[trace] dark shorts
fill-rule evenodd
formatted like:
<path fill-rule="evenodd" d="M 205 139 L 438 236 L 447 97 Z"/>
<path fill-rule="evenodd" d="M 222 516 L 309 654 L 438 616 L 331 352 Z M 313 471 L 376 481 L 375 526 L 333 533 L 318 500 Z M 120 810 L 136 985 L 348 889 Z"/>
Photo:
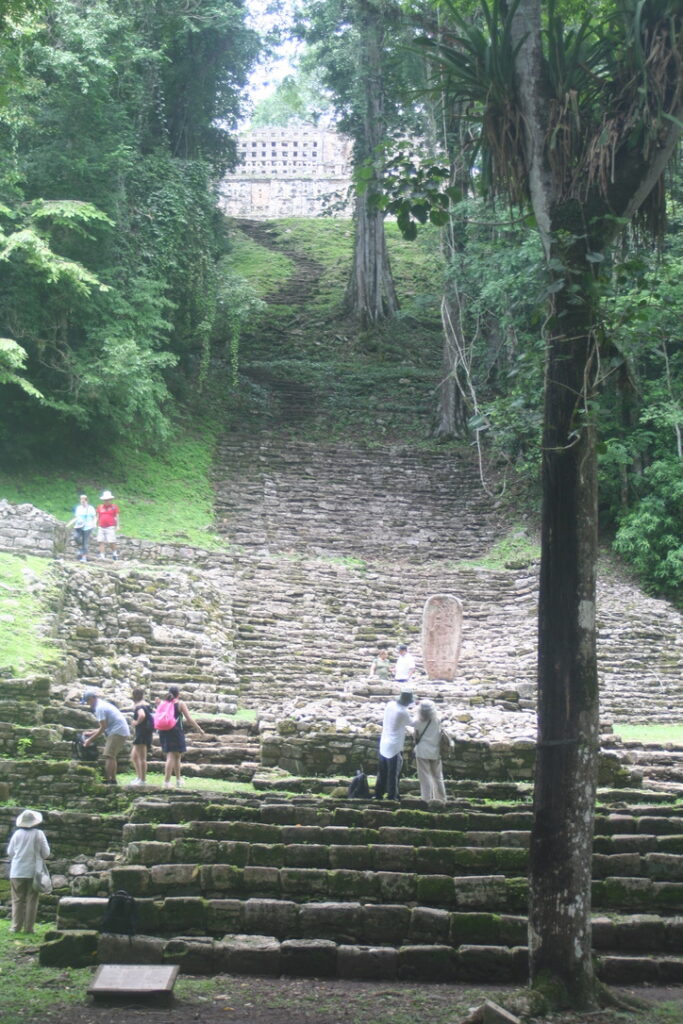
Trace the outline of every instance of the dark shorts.
<path fill-rule="evenodd" d="M 163 753 L 176 752 L 185 752 L 187 748 L 184 732 L 179 726 L 169 730 L 165 730 L 159 731 L 159 736 L 161 748 Z"/>

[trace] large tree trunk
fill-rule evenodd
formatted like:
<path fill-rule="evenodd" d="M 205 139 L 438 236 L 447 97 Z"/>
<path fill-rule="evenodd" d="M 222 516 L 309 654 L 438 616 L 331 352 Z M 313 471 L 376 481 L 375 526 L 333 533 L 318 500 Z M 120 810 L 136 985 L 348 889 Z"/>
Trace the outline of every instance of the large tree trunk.
<path fill-rule="evenodd" d="M 565 287 L 555 298 L 547 345 L 542 474 L 543 495 L 541 569 L 539 603 L 538 698 L 538 735 L 530 866 L 529 951 L 532 984 L 551 995 L 552 1002 L 589 1010 L 597 1004 L 591 947 L 591 881 L 593 826 L 599 738 L 599 710 L 595 634 L 595 567 L 597 551 L 597 479 L 595 433 L 590 407 L 590 381 L 594 352 L 592 305 L 571 305 L 572 295 Z"/>
<path fill-rule="evenodd" d="M 380 144 L 384 141 L 384 89 L 382 71 L 383 32 L 381 9 L 369 0 L 359 0 L 359 24 L 362 46 L 359 60 L 364 100 L 363 130 L 362 138 L 355 138 L 354 156 L 357 167 L 368 161 L 373 171 L 364 191 L 357 197 L 355 212 L 355 239 L 353 265 L 346 293 L 346 308 L 365 325 L 374 324 L 393 316 L 399 308 L 388 255 L 384 230 L 384 213 L 372 202 L 380 190 L 381 164 Z"/>
<path fill-rule="evenodd" d="M 598 739 L 598 692 L 595 641 L 595 566 L 597 546 L 596 452 L 588 382 L 593 351 L 594 309 L 585 253 L 563 250 L 556 240 L 574 234 L 574 204 L 564 205 L 558 196 L 561 188 L 547 163 L 547 105 L 543 85 L 539 0 L 520 0 L 514 25 L 520 105 L 524 117 L 527 172 L 530 196 L 548 264 L 565 268 L 556 275 L 546 346 L 545 410 L 542 461 L 542 540 L 539 602 L 538 737 L 530 866 L 529 950 L 532 986 L 547 992 L 553 1004 L 588 1009 L 597 1005 L 591 953 L 591 886 L 592 846 Z"/>

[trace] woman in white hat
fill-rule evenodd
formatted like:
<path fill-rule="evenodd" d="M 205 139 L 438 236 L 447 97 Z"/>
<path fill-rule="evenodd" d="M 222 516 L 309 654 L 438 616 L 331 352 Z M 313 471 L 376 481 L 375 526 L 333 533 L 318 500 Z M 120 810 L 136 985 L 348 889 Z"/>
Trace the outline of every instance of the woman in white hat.
<path fill-rule="evenodd" d="M 12 917 L 11 932 L 33 932 L 37 911 L 39 894 L 34 888 L 34 877 L 43 860 L 49 856 L 50 849 L 44 832 L 38 828 L 43 819 L 41 813 L 27 808 L 16 818 L 16 829 L 8 843 L 7 854 L 10 858 L 10 877 L 12 904 Z"/>

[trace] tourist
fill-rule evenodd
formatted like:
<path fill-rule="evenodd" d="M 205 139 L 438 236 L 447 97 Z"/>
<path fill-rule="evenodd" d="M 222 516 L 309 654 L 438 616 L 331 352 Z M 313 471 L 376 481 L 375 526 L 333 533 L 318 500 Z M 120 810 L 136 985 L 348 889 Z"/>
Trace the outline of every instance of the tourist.
<path fill-rule="evenodd" d="M 398 645 L 398 655 L 394 671 L 394 679 L 397 684 L 405 684 L 410 680 L 415 671 L 415 660 L 409 652 L 406 644 L 403 643 Z"/>
<path fill-rule="evenodd" d="M 89 504 L 87 496 L 82 494 L 73 511 L 73 517 L 67 525 L 67 529 L 74 525 L 74 531 L 78 552 L 78 560 L 86 562 L 88 553 L 90 537 L 96 521 L 96 512 L 93 506 Z"/>
<path fill-rule="evenodd" d="M 50 854 L 50 849 L 44 832 L 38 828 L 43 819 L 41 812 L 25 809 L 16 819 L 16 829 L 10 839 L 7 849 L 7 854 L 10 859 L 9 872 L 11 892 L 12 918 L 10 931 L 14 933 L 21 932 L 32 933 L 37 915 L 39 893 L 34 886 L 34 876 L 43 867 L 43 862 Z"/>
<path fill-rule="evenodd" d="M 117 545 L 117 531 L 119 526 L 120 516 L 119 508 L 114 503 L 113 495 L 109 490 L 105 490 L 100 497 L 101 504 L 97 506 L 97 513 L 99 553 L 100 560 L 105 558 L 105 549 L 111 549 L 111 556 L 114 561 L 118 558 Z"/>
<path fill-rule="evenodd" d="M 85 690 L 81 703 L 87 703 L 99 724 L 98 729 L 84 733 L 83 746 L 88 747 L 104 734 L 106 738 L 103 750 L 105 773 L 105 782 L 110 785 L 115 785 L 117 780 L 117 759 L 126 742 L 130 737 L 130 731 L 124 715 L 111 703 L 100 698 L 94 690 Z"/>
<path fill-rule="evenodd" d="M 382 645 L 378 650 L 376 655 L 371 664 L 369 673 L 369 677 L 376 677 L 382 679 L 391 679 L 392 675 L 388 649 Z"/>
<path fill-rule="evenodd" d="M 375 789 L 375 799 L 381 800 L 386 792 L 388 799 L 399 800 L 399 786 L 401 770 L 403 762 L 402 752 L 405 743 L 406 727 L 412 724 L 408 708 L 414 702 L 413 693 L 404 690 L 396 700 L 390 701 L 385 707 L 382 732 L 380 737 L 378 767 Z"/>
<path fill-rule="evenodd" d="M 154 729 L 152 707 L 144 701 L 144 692 L 142 688 L 134 688 L 132 695 L 135 704 L 133 714 L 133 720 L 134 732 L 130 758 L 136 773 L 136 778 L 129 785 L 141 785 L 146 783 L 148 751 L 151 749 Z"/>
<path fill-rule="evenodd" d="M 164 786 L 169 787 L 171 783 L 171 778 L 175 777 L 176 786 L 182 786 L 181 773 L 181 762 L 182 754 L 187 750 L 183 724 L 183 720 L 202 735 L 204 732 L 191 716 L 185 702 L 179 699 L 180 689 L 176 686 L 170 686 L 165 699 L 174 704 L 176 723 L 174 728 L 166 730 L 159 730 L 159 737 L 162 750 L 166 756 L 164 779 Z"/>
<path fill-rule="evenodd" d="M 417 716 L 412 722 L 414 733 L 416 766 L 420 787 L 421 798 L 426 801 L 446 802 L 446 793 L 444 784 L 440 748 L 441 725 L 435 705 L 431 700 L 424 700 L 419 703 Z"/>

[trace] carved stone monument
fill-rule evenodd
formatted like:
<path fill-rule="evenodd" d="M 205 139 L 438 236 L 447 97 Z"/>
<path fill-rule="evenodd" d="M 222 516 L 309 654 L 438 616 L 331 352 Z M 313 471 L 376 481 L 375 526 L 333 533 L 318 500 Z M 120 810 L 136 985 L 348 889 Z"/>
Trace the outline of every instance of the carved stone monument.
<path fill-rule="evenodd" d="M 452 681 L 455 677 L 461 649 L 462 605 L 458 598 L 447 594 L 437 594 L 428 598 L 424 606 L 422 630 L 422 654 L 423 664 L 429 679 Z"/>

